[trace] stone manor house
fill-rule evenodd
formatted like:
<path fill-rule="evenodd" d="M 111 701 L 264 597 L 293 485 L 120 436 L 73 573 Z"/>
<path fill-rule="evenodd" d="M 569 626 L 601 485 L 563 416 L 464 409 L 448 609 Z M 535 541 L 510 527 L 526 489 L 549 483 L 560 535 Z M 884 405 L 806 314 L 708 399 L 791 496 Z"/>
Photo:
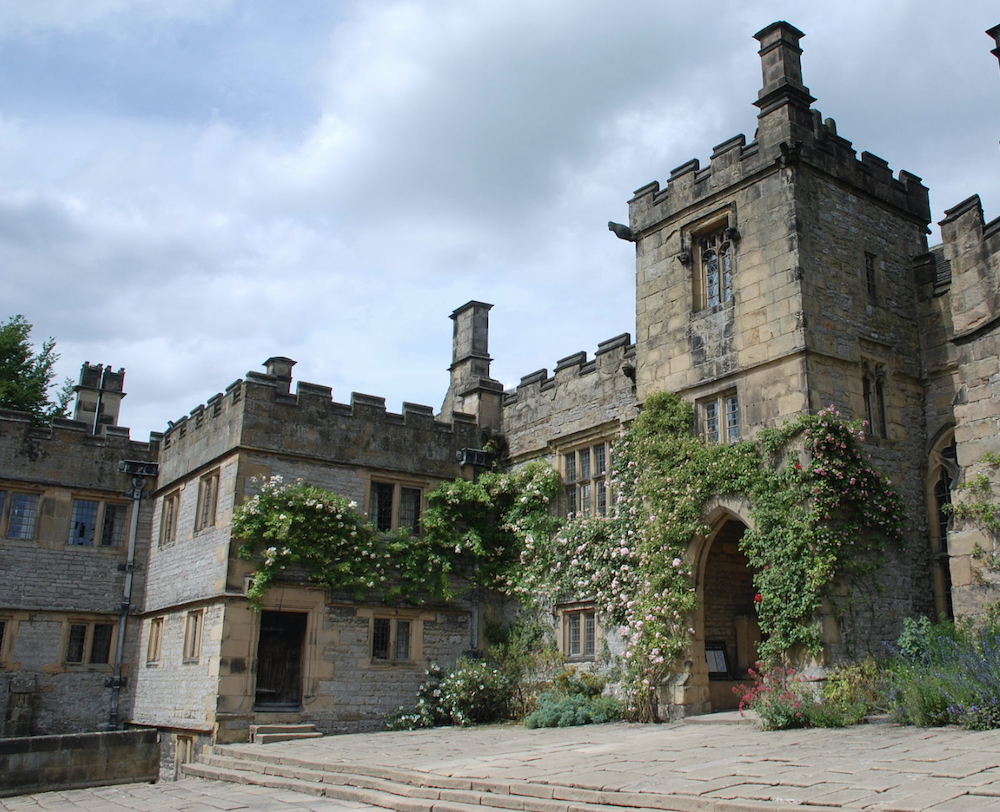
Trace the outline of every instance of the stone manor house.
<path fill-rule="evenodd" d="M 713 442 L 729 442 L 830 404 L 871 424 L 868 451 L 898 486 L 907 504 L 909 545 L 892 555 L 866 615 L 820 619 L 831 663 L 896 637 L 903 617 L 919 614 L 974 615 L 1000 596 L 994 539 L 971 524 L 951 521 L 943 506 L 964 496 L 953 486 L 992 469 L 982 457 L 1000 450 L 1000 218 L 986 224 L 978 196 L 956 204 L 941 223 L 943 244 L 928 247 L 929 194 L 918 177 L 854 148 L 816 108 L 802 77 L 798 29 L 780 21 L 757 33 L 763 76 L 756 136 L 737 135 L 715 146 L 707 167 L 692 159 L 638 190 L 629 202 L 629 224 L 610 226 L 637 254 L 635 330 L 600 343 L 593 357 L 577 352 L 507 388 L 489 376 L 488 304 L 472 301 L 454 311 L 453 364 L 442 410 L 404 403 L 401 415 L 386 411 L 384 399 L 358 394 L 341 404 L 327 386 L 292 381 L 293 360 L 276 356 L 143 443 L 118 426 L 125 371 L 84 364 L 73 417 L 40 428 L 21 413 L 0 412 L 0 708 L 3 736 L 83 731 L 126 723 L 157 727 L 181 762 L 202 742 L 244 740 L 252 724 L 306 722 L 325 732 L 374 728 L 384 713 L 411 700 L 427 666 L 482 647 L 483 607 L 474 593 L 445 604 L 397 606 L 330 593 L 293 578 L 271 590 L 260 613 L 244 597 L 252 565 L 237 558 L 230 518 L 257 476 L 297 477 L 356 500 L 381 531 L 418 526 L 427 493 L 443 480 L 475 474 L 485 437 L 503 434 L 513 466 L 542 457 L 562 472 L 564 513 L 605 515 L 610 443 L 655 391 L 676 391 L 695 406 L 697 432 Z M 729 688 L 753 661 L 758 639 L 751 572 L 738 544 L 748 520 L 745 504 L 730 500 L 706 506 L 711 533 L 689 544 L 699 600 L 691 653 L 677 681 L 661 690 L 661 709 L 672 714 L 706 712 L 732 701 Z M 583 594 L 554 613 L 556 640 L 572 663 L 592 662 L 602 640 L 617 644 Z"/>

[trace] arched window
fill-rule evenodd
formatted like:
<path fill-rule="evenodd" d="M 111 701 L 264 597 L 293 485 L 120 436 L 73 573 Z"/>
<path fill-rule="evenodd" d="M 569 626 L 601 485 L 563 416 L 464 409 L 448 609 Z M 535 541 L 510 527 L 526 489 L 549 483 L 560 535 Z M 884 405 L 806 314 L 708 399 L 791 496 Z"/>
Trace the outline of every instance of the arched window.
<path fill-rule="evenodd" d="M 702 295 L 696 298 L 696 309 L 712 308 L 733 299 L 733 254 L 732 241 L 726 237 L 728 229 L 720 228 L 701 237 L 699 242 L 700 252 L 699 278 L 696 288 L 700 288 Z"/>
<path fill-rule="evenodd" d="M 948 536 L 951 526 L 951 514 L 947 507 L 951 504 L 953 487 L 958 475 L 957 452 L 953 432 L 949 431 L 938 440 L 931 452 L 928 467 L 928 486 L 929 528 L 934 595 L 936 613 L 954 619 Z"/>
<path fill-rule="evenodd" d="M 883 365 L 865 362 L 863 369 L 863 393 L 866 419 L 868 423 L 870 436 L 888 438 L 888 432 L 885 403 L 885 369 Z"/>

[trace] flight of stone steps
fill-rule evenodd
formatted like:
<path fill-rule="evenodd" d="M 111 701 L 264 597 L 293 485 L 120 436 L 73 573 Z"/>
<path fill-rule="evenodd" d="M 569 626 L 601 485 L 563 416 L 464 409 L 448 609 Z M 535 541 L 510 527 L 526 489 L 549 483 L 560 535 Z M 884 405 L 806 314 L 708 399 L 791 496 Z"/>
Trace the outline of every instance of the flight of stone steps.
<path fill-rule="evenodd" d="M 279 755 L 265 748 L 215 746 L 192 763 L 183 765 L 182 771 L 185 776 L 265 786 L 367 804 L 400 812 L 488 812 L 497 810 L 527 812 L 701 812 L 726 809 L 735 811 L 739 807 L 731 802 L 721 802 L 724 806 L 699 798 L 639 793 L 590 790 L 547 783 L 446 777 L 413 770 L 351 764 L 333 764 Z"/>

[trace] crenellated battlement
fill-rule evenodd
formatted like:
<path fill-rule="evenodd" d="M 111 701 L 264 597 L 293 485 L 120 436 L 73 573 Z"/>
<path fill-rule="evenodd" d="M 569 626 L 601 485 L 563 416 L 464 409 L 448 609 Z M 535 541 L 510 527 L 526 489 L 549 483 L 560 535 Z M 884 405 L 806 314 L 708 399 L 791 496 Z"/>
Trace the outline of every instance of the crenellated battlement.
<path fill-rule="evenodd" d="M 672 170 L 665 187 L 656 180 L 636 190 L 630 202 L 630 228 L 639 235 L 684 211 L 740 186 L 760 179 L 763 175 L 786 168 L 805 166 L 837 180 L 868 196 L 874 197 L 924 223 L 930 222 L 928 191 L 922 184 L 921 178 L 903 169 L 895 177 L 886 160 L 864 151 L 858 156 L 851 142 L 837 134 L 836 123 L 831 119 L 824 120 L 819 110 L 811 109 L 811 127 L 797 129 L 798 138 L 770 143 L 758 140 L 747 143 L 745 135 L 740 134 L 718 145 L 713 150 L 709 166 L 702 168 L 699 159 L 689 160 Z"/>
<path fill-rule="evenodd" d="M 246 378 L 235 381 L 226 388 L 225 392 L 216 394 L 175 421 L 171 421 L 167 432 L 155 436 L 162 437 L 164 448 L 171 447 L 190 438 L 199 430 L 213 422 L 224 423 L 243 416 L 241 406 L 250 397 L 258 406 L 269 403 L 305 409 L 324 409 L 329 416 L 372 418 L 380 418 L 389 425 L 411 426 L 432 421 L 436 430 L 446 432 L 458 425 L 465 425 L 476 422 L 473 416 L 455 412 L 449 422 L 434 418 L 434 408 L 425 405 L 403 402 L 400 414 L 387 411 L 385 398 L 352 391 L 349 403 L 334 402 L 331 387 L 301 381 L 297 382 L 295 394 L 281 392 L 281 382 L 274 376 L 251 371 Z"/>
<path fill-rule="evenodd" d="M 611 432 L 624 421 L 632 420 L 636 412 L 635 380 L 636 352 L 629 333 L 625 333 L 601 343 L 592 359 L 584 352 L 575 353 L 558 361 L 552 375 L 544 368 L 523 377 L 516 388 L 505 393 L 504 408 L 504 429 L 515 464 L 520 461 L 551 454 L 553 448 L 581 432 L 592 432 L 595 426 L 607 427 Z"/>
<path fill-rule="evenodd" d="M 125 488 L 128 480 L 118 473 L 118 463 L 124 460 L 155 461 L 160 449 L 161 434 L 151 432 L 149 442 L 132 441 L 128 428 L 108 426 L 106 431 L 95 435 L 89 422 L 56 417 L 49 425 L 35 425 L 27 413 L 0 408 L 0 471 L 5 478 L 42 485 L 101 489 L 107 486 L 94 484 L 110 482 Z"/>
<path fill-rule="evenodd" d="M 132 440 L 129 427 L 107 426 L 101 434 L 93 434 L 91 425 L 85 421 L 55 416 L 49 424 L 34 424 L 29 413 L 8 409 L 0 408 L 0 432 L 16 431 L 18 426 L 30 437 L 40 439 L 74 443 L 91 446 L 102 446 L 124 450 L 134 450 L 138 452 L 157 451 L 164 436 L 162 432 L 150 432 L 148 441 Z"/>
<path fill-rule="evenodd" d="M 569 384 L 584 376 L 594 373 L 612 374 L 620 372 L 627 359 L 634 359 L 635 349 L 630 333 L 624 333 L 599 344 L 594 359 L 588 359 L 587 351 L 581 351 L 559 360 L 555 366 L 553 375 L 549 376 L 547 367 L 522 377 L 516 388 L 505 392 L 504 399 L 504 407 L 515 404 L 520 400 L 531 396 L 533 392 L 549 391 L 563 384 Z"/>
<path fill-rule="evenodd" d="M 384 398 L 352 392 L 349 404 L 334 401 L 332 387 L 299 381 L 292 392 L 287 374 L 271 374 L 251 371 L 242 379 L 236 381 L 171 424 L 163 439 L 163 483 L 201 465 L 206 465 L 239 448 L 307 457 L 332 463 L 390 468 L 398 467 L 416 449 L 421 449 L 429 475 L 456 476 L 454 451 L 460 447 L 479 447 L 479 431 L 475 416 L 454 412 L 448 422 L 435 418 L 433 407 L 404 402 L 400 413 L 388 412 Z"/>

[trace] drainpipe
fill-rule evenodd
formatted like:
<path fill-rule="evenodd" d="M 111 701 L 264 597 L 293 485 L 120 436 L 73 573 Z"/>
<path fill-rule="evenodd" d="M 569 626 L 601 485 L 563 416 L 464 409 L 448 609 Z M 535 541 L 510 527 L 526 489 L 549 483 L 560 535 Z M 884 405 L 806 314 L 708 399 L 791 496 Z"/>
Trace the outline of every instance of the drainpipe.
<path fill-rule="evenodd" d="M 112 693 L 108 729 L 115 730 L 119 728 L 119 715 L 120 693 L 127 680 L 122 674 L 128 618 L 131 606 L 139 514 L 142 496 L 146 485 L 145 475 L 156 476 L 158 472 L 158 465 L 154 463 L 124 461 L 119 463 L 119 472 L 133 473 L 131 495 L 133 503 L 128 537 L 126 562 L 121 566 L 125 573 L 125 580 L 121 604 L 115 655 L 113 677 L 105 684 L 112 689 Z"/>

